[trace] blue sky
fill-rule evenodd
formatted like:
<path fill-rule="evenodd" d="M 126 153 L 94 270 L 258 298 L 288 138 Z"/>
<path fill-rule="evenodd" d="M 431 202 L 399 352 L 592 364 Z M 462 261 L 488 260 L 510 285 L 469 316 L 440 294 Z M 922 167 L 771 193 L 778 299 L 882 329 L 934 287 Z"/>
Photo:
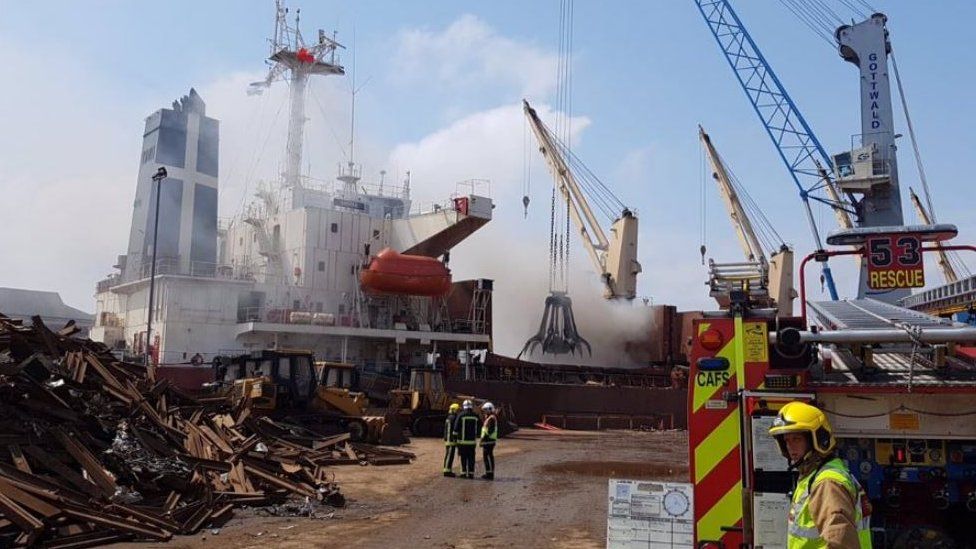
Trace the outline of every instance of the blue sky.
<path fill-rule="evenodd" d="M 0 268 L 0 285 L 60 291 L 70 305 L 93 311 L 93 287 L 125 249 L 144 117 L 196 86 L 222 125 L 221 216 L 231 216 L 259 177 L 272 178 L 285 125 L 274 114 L 286 96 L 280 86 L 264 98 L 246 98 L 244 84 L 262 77 L 273 20 L 272 1 L 144 2 L 0 2 L 0 61 L 7 83 L 0 91 L 0 189 L 8 198 L 0 203 L 9 249 Z M 357 82 L 366 84 L 357 98 L 357 154 L 370 174 L 384 168 L 399 177 L 411 169 L 417 199 L 444 198 L 462 178 L 491 178 L 497 219 L 455 253 L 455 275 L 505 277 L 494 258 L 518 254 L 520 276 L 539 278 L 544 269 L 549 180 L 538 157 L 532 159 L 532 203 L 528 219 L 521 218 L 523 128 L 517 106 L 524 94 L 546 111 L 553 102 L 559 2 L 527 2 L 305 2 L 301 28 L 311 37 L 317 28 L 336 29 L 348 70 L 355 50 Z M 699 255 L 701 161 L 696 124 L 703 123 L 726 160 L 800 257 L 812 247 L 794 187 L 691 0 L 595 2 L 576 1 L 573 70 L 574 151 L 641 216 L 642 295 L 683 308 L 711 308 Z M 967 163 L 974 117 L 970 102 L 976 71 L 968 41 L 976 10 L 972 2 L 873 2 L 887 16 L 940 220 L 958 224 L 964 241 L 976 236 Z M 829 152 L 844 149 L 859 130 L 856 70 L 798 21 L 781 3 L 770 0 L 739 1 L 733 4 Z M 307 164 L 314 175 L 331 178 L 344 153 L 348 130 L 348 80 L 318 81 L 310 97 Z M 715 259 L 738 260 L 739 252 L 711 182 L 707 191 L 707 244 Z M 903 192 L 918 182 L 907 139 L 899 150 Z M 850 269 L 838 265 L 842 294 L 855 291 Z M 832 228 L 829 212 L 818 213 L 824 230 Z M 928 271 L 929 281 L 939 281 L 938 271 Z M 513 238 L 525 244 L 512 251 Z"/>

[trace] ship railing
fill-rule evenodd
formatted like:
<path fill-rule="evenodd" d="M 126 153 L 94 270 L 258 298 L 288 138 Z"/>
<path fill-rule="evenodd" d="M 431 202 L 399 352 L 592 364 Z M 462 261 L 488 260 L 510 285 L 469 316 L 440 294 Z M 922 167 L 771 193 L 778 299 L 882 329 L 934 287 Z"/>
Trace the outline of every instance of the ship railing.
<path fill-rule="evenodd" d="M 298 307 L 248 306 L 239 307 L 237 315 L 238 323 L 246 323 L 251 322 L 302 325 L 333 326 L 359 327 L 359 322 L 352 313 L 343 313 L 325 312 L 317 306 L 304 305 Z"/>
<path fill-rule="evenodd" d="M 372 183 L 359 180 L 356 186 L 361 194 L 404 199 L 409 199 L 409 189 L 406 187 L 385 182 L 381 183 Z M 328 194 L 336 194 L 338 183 L 334 180 L 328 180 L 309 177 L 301 177 L 303 187 L 317 192 Z"/>
<path fill-rule="evenodd" d="M 397 316 L 391 323 L 380 322 L 379 319 L 372 319 L 369 324 L 362 323 L 358 314 L 350 308 L 345 308 L 340 311 L 326 311 L 320 308 L 318 303 L 299 303 L 298 307 L 272 306 L 238 306 L 237 323 L 266 323 L 331 327 L 335 326 L 356 328 L 365 327 L 377 327 L 381 329 L 393 329 L 396 324 L 406 325 L 406 332 L 419 331 L 422 324 L 414 319 L 405 318 Z M 459 333 L 450 328 L 449 322 L 441 325 L 427 324 L 432 332 L 441 333 Z"/>
<path fill-rule="evenodd" d="M 214 278 L 230 280 L 254 280 L 254 274 L 250 268 L 246 266 L 200 261 L 181 262 L 179 257 L 168 257 L 164 258 L 157 258 L 155 271 L 157 276 L 164 275 L 172 275 L 202 278 Z M 141 278 L 149 278 L 152 267 L 152 259 L 145 259 L 140 266 Z"/>
<path fill-rule="evenodd" d="M 413 216 L 422 215 L 444 211 L 456 211 L 455 208 L 453 198 L 445 201 L 434 201 L 416 202 L 412 203 L 410 210 L 410 215 Z"/>
<path fill-rule="evenodd" d="M 121 274 L 115 273 L 101 280 L 96 283 L 96 289 L 97 293 L 105 292 L 114 287 L 122 283 L 122 279 Z"/>

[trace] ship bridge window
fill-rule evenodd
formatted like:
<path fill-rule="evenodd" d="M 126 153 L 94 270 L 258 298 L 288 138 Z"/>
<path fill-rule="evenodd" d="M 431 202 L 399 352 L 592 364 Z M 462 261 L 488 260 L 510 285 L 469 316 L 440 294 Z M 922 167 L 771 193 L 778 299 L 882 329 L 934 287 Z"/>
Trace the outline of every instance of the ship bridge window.
<path fill-rule="evenodd" d="M 296 381 L 299 395 L 303 398 L 307 398 L 310 394 L 312 387 L 312 382 L 314 374 L 313 367 L 309 358 L 297 358 L 294 364 L 296 369 L 293 376 Z"/>
<path fill-rule="evenodd" d="M 282 379 L 290 379 L 292 375 L 290 364 L 290 359 L 286 357 L 279 358 L 278 372 L 278 376 Z"/>
<path fill-rule="evenodd" d="M 240 363 L 232 362 L 227 364 L 223 373 L 222 380 L 227 381 L 231 381 L 236 380 L 241 378 L 241 370 Z"/>
<path fill-rule="evenodd" d="M 337 233 L 338 231 L 338 224 L 336 223 L 331 223 L 331 227 L 330 229 L 332 233 Z"/>
<path fill-rule="evenodd" d="M 325 268 L 325 262 L 323 261 L 319 261 L 318 263 L 317 270 L 320 272 L 324 272 Z"/>
<path fill-rule="evenodd" d="M 297 310 L 300 309 L 301 305 L 301 304 L 300 300 L 294 300 L 293 303 L 293 309 Z"/>

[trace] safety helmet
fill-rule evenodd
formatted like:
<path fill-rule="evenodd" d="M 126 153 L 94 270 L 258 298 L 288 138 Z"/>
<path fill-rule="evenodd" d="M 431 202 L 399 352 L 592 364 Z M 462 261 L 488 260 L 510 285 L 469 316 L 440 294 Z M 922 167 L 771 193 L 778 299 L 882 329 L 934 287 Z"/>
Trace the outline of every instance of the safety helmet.
<path fill-rule="evenodd" d="M 494 409 L 494 405 L 490 402 L 485 402 L 481 407 L 484 412 L 489 413 L 493 413 L 495 408 Z"/>
<path fill-rule="evenodd" d="M 455 413 L 459 411 L 460 407 L 461 406 L 457 403 L 451 403 L 449 407 L 449 413 Z"/>
<path fill-rule="evenodd" d="M 471 400 L 464 400 L 462 404 L 462 408 L 466 410 L 471 410 L 473 407 Z"/>
<path fill-rule="evenodd" d="M 812 450 L 821 455 L 827 455 L 833 450 L 836 444 L 829 421 L 824 413 L 816 407 L 804 402 L 794 401 L 782 406 L 768 433 L 775 437 L 782 454 L 789 459 L 785 440 L 783 435 L 790 433 L 808 433 Z"/>

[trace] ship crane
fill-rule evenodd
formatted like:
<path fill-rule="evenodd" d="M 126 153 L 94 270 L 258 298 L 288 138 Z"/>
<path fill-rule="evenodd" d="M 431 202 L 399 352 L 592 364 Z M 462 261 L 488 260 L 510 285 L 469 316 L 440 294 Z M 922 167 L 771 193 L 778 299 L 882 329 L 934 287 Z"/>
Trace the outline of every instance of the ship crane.
<path fill-rule="evenodd" d="M 959 278 L 949 259 L 947 252 L 942 249 L 941 243 L 937 243 L 937 262 L 947 284 L 955 282 L 959 280 Z M 910 197 L 920 221 L 925 225 L 929 225 L 933 224 L 928 212 L 922 204 L 918 196 L 910 186 Z"/>
<path fill-rule="evenodd" d="M 850 229 L 853 225 L 849 215 L 859 213 L 859 206 L 851 192 L 842 198 L 833 184 L 830 171 L 834 165 L 833 160 L 827 153 L 777 76 L 727 0 L 694 0 L 701 14 L 778 152 L 799 192 L 816 247 L 823 250 L 823 242 L 813 217 L 810 200 L 819 201 L 832 207 L 841 229 Z M 831 271 L 827 262 L 823 260 L 821 267 L 824 280 L 832 300 L 838 298 Z M 818 197 L 814 192 L 824 189 L 827 198 Z"/>
<path fill-rule="evenodd" d="M 570 216 L 595 269 L 605 286 L 604 296 L 608 299 L 635 299 L 637 275 L 642 271 L 637 258 L 638 219 L 629 208 L 623 207 L 619 216 L 611 225 L 609 238 L 602 227 L 581 187 L 577 175 L 571 170 L 563 153 L 564 148 L 556 139 L 527 101 L 523 101 L 524 112 L 539 143 L 539 149 L 546 161 L 561 197 L 568 204 Z"/>
<path fill-rule="evenodd" d="M 766 249 L 772 246 L 763 246 L 751 217 L 740 199 L 739 193 L 725 164 L 715 148 L 708 134 L 699 125 L 699 136 L 712 168 L 714 178 L 746 260 L 738 263 L 723 263 L 709 262 L 711 295 L 718 301 L 721 308 L 726 309 L 730 306 L 729 298 L 732 290 L 742 290 L 749 296 L 753 305 L 761 307 L 777 307 L 781 316 L 792 316 L 793 300 L 798 296 L 793 286 L 793 250 L 786 245 L 770 225 L 766 232 L 779 240 L 779 245 L 767 253 Z"/>
<path fill-rule="evenodd" d="M 568 214 L 594 268 L 604 284 L 604 298 L 631 300 L 636 296 L 636 279 L 642 268 L 637 260 L 638 218 L 627 208 L 594 177 L 551 132 L 527 101 L 523 101 L 523 110 L 553 177 L 556 191 L 565 203 Z M 551 288 L 538 333 L 528 340 L 519 356 L 540 346 L 543 352 L 557 354 L 590 350 L 589 343 L 579 335 L 572 310 L 571 301 L 566 291 L 558 291 Z M 608 236 L 596 215 L 584 190 L 584 183 L 589 183 L 590 192 L 600 192 L 620 209 L 619 216 L 612 222 Z M 603 200 L 600 209 L 606 213 L 608 200 Z M 574 172 L 570 165 L 578 166 L 582 173 Z"/>

